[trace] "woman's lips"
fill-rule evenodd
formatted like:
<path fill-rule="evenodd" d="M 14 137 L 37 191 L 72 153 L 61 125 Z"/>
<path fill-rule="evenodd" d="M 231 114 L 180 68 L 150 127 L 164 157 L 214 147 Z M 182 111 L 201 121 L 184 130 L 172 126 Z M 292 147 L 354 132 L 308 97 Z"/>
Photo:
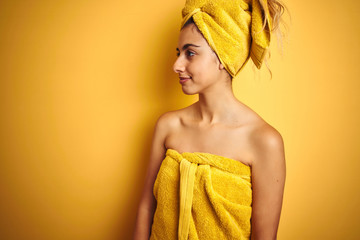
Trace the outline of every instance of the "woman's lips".
<path fill-rule="evenodd" d="M 178 81 L 182 84 L 191 79 L 189 78 L 180 78 L 180 81 Z"/>

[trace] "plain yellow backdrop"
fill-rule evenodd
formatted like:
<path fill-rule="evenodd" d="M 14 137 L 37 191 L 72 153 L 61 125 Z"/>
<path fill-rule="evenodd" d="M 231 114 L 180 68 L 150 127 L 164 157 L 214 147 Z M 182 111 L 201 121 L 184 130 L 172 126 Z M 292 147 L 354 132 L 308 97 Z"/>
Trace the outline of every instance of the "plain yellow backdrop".
<path fill-rule="evenodd" d="M 117 239 L 130 239 L 134 227 L 137 208 L 145 176 L 154 125 L 161 113 L 187 106 L 197 100 L 197 95 L 189 96 L 184 94 L 172 67 L 175 60 L 181 13 L 185 0 L 177 1 L 154 0 L 150 1 L 8 1 L 0 1 L 0 143 L 0 239 L 104 240 Z M 274 36 L 271 48 L 270 68 L 273 74 L 272 81 L 265 65 L 258 72 L 251 61 L 234 81 L 234 90 L 238 99 L 249 106 L 282 134 L 285 144 L 287 171 L 283 206 L 278 234 L 278 240 L 360 239 L 360 191 L 359 187 L 360 173 L 359 81 L 360 31 L 359 2 L 354 0 L 334 1 L 303 1 L 285 0 L 292 18 L 285 14 L 289 30 L 284 45 L 284 54 L 281 55 Z"/>

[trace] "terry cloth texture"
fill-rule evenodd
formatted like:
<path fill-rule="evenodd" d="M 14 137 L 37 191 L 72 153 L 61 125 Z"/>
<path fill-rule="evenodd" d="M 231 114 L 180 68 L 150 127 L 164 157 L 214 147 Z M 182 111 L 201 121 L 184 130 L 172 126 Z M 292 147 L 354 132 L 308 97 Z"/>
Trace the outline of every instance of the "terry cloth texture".
<path fill-rule="evenodd" d="M 190 17 L 192 17 L 196 25 L 210 46 L 217 55 L 220 61 L 232 77 L 236 76 L 251 57 L 257 68 L 260 69 L 262 64 L 269 49 L 271 37 L 270 31 L 272 24 L 267 3 L 267 0 L 186 0 L 185 6 L 182 10 L 182 20 L 180 30 Z M 259 1 L 264 2 L 264 8 L 261 7 Z M 267 24 L 262 31 L 264 19 Z"/>
<path fill-rule="evenodd" d="M 162 162 L 153 187 L 153 193 L 157 201 L 157 205 L 152 224 L 150 240 L 185 240 L 238 239 L 250 239 L 251 227 L 252 199 L 251 168 L 237 160 L 221 156 L 208 153 L 196 152 L 192 153 L 188 152 L 180 153 L 173 149 L 167 149 L 165 158 Z"/>

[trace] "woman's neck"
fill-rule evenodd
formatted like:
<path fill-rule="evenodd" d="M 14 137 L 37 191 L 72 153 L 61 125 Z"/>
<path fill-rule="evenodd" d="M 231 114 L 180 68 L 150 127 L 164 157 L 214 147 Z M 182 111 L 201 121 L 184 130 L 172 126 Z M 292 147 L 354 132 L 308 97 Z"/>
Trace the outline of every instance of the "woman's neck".
<path fill-rule="evenodd" d="M 196 110 L 195 116 L 198 121 L 203 123 L 206 125 L 212 125 L 221 122 L 225 121 L 233 116 L 239 106 L 239 102 L 235 96 L 233 92 L 231 87 L 226 89 L 214 88 L 210 89 L 204 93 L 199 93 L 199 99 L 197 103 L 196 101 L 195 108 L 195 112 Z"/>

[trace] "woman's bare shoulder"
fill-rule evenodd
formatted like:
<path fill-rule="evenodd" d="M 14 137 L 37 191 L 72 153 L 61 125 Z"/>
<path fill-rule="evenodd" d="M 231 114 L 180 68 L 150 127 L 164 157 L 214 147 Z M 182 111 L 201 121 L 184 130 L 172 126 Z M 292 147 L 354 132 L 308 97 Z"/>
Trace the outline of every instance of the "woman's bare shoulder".
<path fill-rule="evenodd" d="M 246 116 L 244 121 L 247 129 L 246 134 L 247 139 L 249 144 L 247 144 L 249 152 L 250 152 L 252 157 L 251 164 L 261 161 L 265 155 L 271 155 L 275 152 L 279 153 L 283 152 L 283 139 L 279 131 L 274 127 L 266 121 L 258 114 L 250 108 L 245 105 L 247 109 L 243 112 L 243 116 Z"/>
<path fill-rule="evenodd" d="M 184 108 L 173 110 L 162 113 L 159 117 L 157 121 L 157 125 L 161 126 L 162 129 L 166 129 L 168 130 L 173 129 L 180 126 L 183 119 L 188 115 L 190 110 L 191 110 L 192 105 L 191 105 Z"/>
<path fill-rule="evenodd" d="M 261 159 L 265 159 L 265 156 L 272 156 L 279 155 L 283 157 L 284 153 L 284 143 L 283 138 L 280 132 L 274 127 L 265 121 L 264 120 L 260 120 L 253 126 L 250 132 L 249 139 L 251 142 L 251 146 L 253 146 L 253 150 L 254 156 L 257 156 L 252 160 L 257 161 L 261 161 Z"/>
<path fill-rule="evenodd" d="M 251 136 L 255 138 L 255 140 L 259 140 L 268 141 L 265 139 L 277 138 L 281 137 L 281 135 L 277 129 L 276 129 L 270 124 L 266 121 L 257 113 L 249 107 L 243 104 L 245 111 L 243 112 L 243 116 L 246 116 L 245 121 L 246 125 L 249 127 L 250 131 L 249 130 L 250 136 Z"/>

